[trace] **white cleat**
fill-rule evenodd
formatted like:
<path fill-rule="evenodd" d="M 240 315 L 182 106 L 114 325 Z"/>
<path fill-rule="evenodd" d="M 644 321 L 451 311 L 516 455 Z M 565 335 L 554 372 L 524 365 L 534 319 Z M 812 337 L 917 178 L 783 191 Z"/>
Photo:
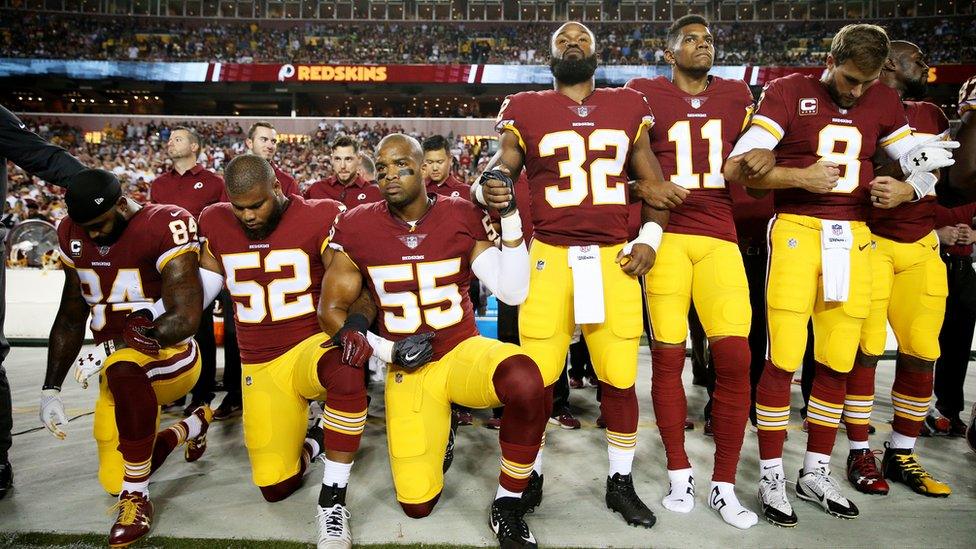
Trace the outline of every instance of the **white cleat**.
<path fill-rule="evenodd" d="M 317 517 L 319 534 L 317 544 L 317 549 L 352 549 L 352 536 L 349 521 L 352 515 L 342 504 L 336 504 L 329 508 L 318 507 Z"/>

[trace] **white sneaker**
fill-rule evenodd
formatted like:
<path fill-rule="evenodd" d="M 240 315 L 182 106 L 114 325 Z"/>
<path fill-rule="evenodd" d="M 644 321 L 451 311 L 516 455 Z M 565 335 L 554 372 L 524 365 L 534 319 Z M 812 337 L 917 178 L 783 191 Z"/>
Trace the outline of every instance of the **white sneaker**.
<path fill-rule="evenodd" d="M 859 516 L 859 511 L 855 504 L 841 495 L 839 487 L 830 474 L 828 468 L 818 468 L 806 473 L 802 470 L 796 484 L 796 494 L 801 499 L 818 504 L 830 515 L 846 519 L 852 519 Z"/>
<path fill-rule="evenodd" d="M 317 517 L 319 534 L 317 545 L 317 549 L 350 549 L 352 545 L 352 536 L 349 521 L 352 514 L 340 503 L 328 508 L 318 507 Z"/>
<path fill-rule="evenodd" d="M 758 498 L 761 504 L 761 510 L 764 518 L 773 525 L 784 527 L 795 527 L 797 523 L 797 517 L 786 495 L 786 478 L 778 471 L 771 471 L 760 477 Z"/>

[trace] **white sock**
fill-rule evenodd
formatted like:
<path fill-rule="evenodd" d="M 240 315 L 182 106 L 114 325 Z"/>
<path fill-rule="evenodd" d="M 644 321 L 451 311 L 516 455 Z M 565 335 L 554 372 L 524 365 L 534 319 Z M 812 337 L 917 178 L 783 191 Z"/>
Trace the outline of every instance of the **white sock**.
<path fill-rule="evenodd" d="M 817 469 L 822 468 L 829 472 L 830 455 L 808 451 L 805 453 L 803 471 L 804 473 L 811 472 Z"/>
<path fill-rule="evenodd" d="M 735 485 L 731 483 L 712 481 L 709 499 L 709 506 L 713 509 L 718 510 L 721 517 L 726 523 L 741 529 L 747 529 L 758 523 L 758 516 L 740 504 L 734 491 Z"/>
<path fill-rule="evenodd" d="M 149 482 L 148 480 L 140 482 L 130 482 L 123 480 L 122 485 L 122 491 L 131 493 L 136 492 L 141 493 L 148 498 L 149 494 L 148 488 Z"/>
<path fill-rule="evenodd" d="M 913 449 L 915 445 L 916 439 L 915 437 L 909 437 L 896 432 L 892 431 L 889 445 L 891 448 L 902 449 Z"/>
<path fill-rule="evenodd" d="M 662 499 L 662 505 L 670 511 L 681 513 L 689 513 L 694 509 L 695 497 L 693 471 L 691 468 L 677 470 L 668 470 L 668 475 L 670 483 L 669 493 Z"/>
<path fill-rule="evenodd" d="M 782 458 L 774 458 L 772 459 L 760 460 L 760 476 L 772 478 L 776 473 L 785 478 L 786 476 L 783 467 Z"/>
<path fill-rule="evenodd" d="M 202 428 L 202 421 L 196 414 L 192 414 L 183 420 L 183 422 L 187 427 L 187 439 L 193 439 L 200 435 Z"/>
<path fill-rule="evenodd" d="M 328 486 L 336 485 L 339 489 L 345 487 L 348 483 L 353 462 L 347 464 L 332 461 L 325 457 L 324 462 L 323 480 L 322 483 Z"/>
<path fill-rule="evenodd" d="M 533 469 L 540 477 L 543 473 L 542 467 L 543 461 L 543 449 L 541 446 L 538 451 L 533 465 Z"/>
<path fill-rule="evenodd" d="M 860 441 L 848 440 L 850 449 L 853 450 L 859 450 L 870 449 L 869 441 Z"/>
<path fill-rule="evenodd" d="M 315 459 L 321 452 L 321 448 L 317 440 L 310 438 L 305 438 L 304 442 L 310 446 L 311 452 L 310 458 Z"/>
<path fill-rule="evenodd" d="M 506 489 L 499 485 L 497 489 L 495 498 L 496 500 L 500 498 L 507 497 L 521 498 L 523 492 L 512 492 Z"/>
<path fill-rule="evenodd" d="M 630 475 L 632 471 L 632 465 L 635 453 L 635 449 L 625 450 L 618 448 L 614 446 L 608 445 L 609 469 L 608 476 L 612 477 L 615 474 L 626 475 Z"/>

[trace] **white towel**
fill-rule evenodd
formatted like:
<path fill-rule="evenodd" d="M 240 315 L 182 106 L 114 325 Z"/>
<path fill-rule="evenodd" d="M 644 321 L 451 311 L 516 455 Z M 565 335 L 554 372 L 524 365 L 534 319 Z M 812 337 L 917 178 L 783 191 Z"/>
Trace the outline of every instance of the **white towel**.
<path fill-rule="evenodd" d="M 576 324 L 597 324 L 605 322 L 605 314 L 604 295 L 600 254 L 600 247 L 593 245 L 587 246 L 570 246 L 568 259 L 569 265 L 572 270 L 574 289 L 574 311 Z"/>
<path fill-rule="evenodd" d="M 850 283 L 850 256 L 853 243 L 853 235 L 848 221 L 822 220 L 822 273 L 824 302 L 844 302 L 848 299 Z"/>

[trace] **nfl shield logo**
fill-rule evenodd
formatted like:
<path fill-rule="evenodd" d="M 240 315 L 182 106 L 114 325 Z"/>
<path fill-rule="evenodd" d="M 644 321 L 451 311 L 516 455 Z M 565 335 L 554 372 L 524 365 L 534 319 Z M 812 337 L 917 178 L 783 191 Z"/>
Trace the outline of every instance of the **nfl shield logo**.
<path fill-rule="evenodd" d="M 398 239 L 407 247 L 412 250 L 417 248 L 427 235 L 424 234 L 411 234 L 407 235 L 399 236 Z"/>
<path fill-rule="evenodd" d="M 580 118 L 585 118 L 597 108 L 594 106 L 570 106 L 569 108 L 576 113 Z"/>
<path fill-rule="evenodd" d="M 395 375 L 395 382 L 398 383 L 402 383 L 403 379 L 403 374 L 400 372 L 396 372 Z"/>
<path fill-rule="evenodd" d="M 833 236 L 840 236 L 843 234 L 843 230 L 841 225 L 839 224 L 833 224 L 831 227 Z"/>
<path fill-rule="evenodd" d="M 701 100 L 697 98 L 693 98 L 691 102 L 691 106 L 696 109 L 700 108 L 701 104 Z"/>
<path fill-rule="evenodd" d="M 105 256 L 109 253 L 111 247 L 107 246 L 102 246 L 98 248 L 100 255 Z"/>

